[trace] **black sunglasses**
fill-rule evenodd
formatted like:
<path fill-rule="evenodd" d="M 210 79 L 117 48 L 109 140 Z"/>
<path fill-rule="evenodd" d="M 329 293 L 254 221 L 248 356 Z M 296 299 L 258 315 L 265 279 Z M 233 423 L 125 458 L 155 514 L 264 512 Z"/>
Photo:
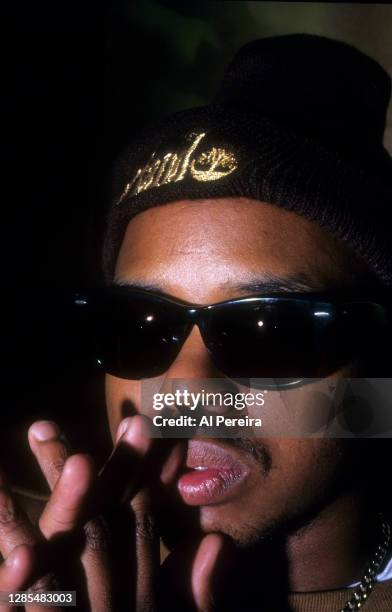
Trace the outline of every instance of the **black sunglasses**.
<path fill-rule="evenodd" d="M 388 309 L 382 302 L 362 299 L 346 299 L 310 294 L 292 294 L 256 295 L 202 306 L 186 303 L 165 295 L 127 287 L 113 286 L 104 291 L 87 296 L 75 296 L 74 304 L 88 313 L 88 321 L 93 323 L 92 331 L 97 360 L 109 374 L 128 379 L 142 379 L 161 375 L 171 367 L 194 324 L 199 327 L 203 340 L 217 369 L 226 376 L 235 379 L 261 378 L 279 380 L 279 386 L 309 378 L 321 378 L 329 375 L 346 365 L 366 360 L 374 365 L 380 347 L 379 342 L 385 335 L 389 321 Z"/>

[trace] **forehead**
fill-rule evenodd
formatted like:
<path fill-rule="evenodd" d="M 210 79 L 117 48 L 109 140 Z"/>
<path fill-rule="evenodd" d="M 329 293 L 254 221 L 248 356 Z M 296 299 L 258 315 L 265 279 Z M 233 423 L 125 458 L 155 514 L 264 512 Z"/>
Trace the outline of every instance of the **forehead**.
<path fill-rule="evenodd" d="M 332 283 L 344 283 L 347 279 L 346 260 L 348 256 L 344 247 L 315 224 L 291 212 L 266 203 L 240 198 L 212 200 L 181 201 L 149 209 L 137 215 L 128 225 L 116 265 L 116 280 L 153 286 L 178 297 L 200 302 L 233 297 L 234 288 L 253 280 L 271 277 L 303 279 L 306 284 L 320 291 Z"/>

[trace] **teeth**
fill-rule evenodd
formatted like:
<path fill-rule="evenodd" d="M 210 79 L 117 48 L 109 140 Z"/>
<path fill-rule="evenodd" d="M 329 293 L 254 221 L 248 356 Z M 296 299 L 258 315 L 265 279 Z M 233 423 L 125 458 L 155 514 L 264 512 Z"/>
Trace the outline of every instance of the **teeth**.
<path fill-rule="evenodd" d="M 208 469 L 209 468 L 201 466 L 197 466 L 192 469 L 199 471 L 204 471 Z"/>

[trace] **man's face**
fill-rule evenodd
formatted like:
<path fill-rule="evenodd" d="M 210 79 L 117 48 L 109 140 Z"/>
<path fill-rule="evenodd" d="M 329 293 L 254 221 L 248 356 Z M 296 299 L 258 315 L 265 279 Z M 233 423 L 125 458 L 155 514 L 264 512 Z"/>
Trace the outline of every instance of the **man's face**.
<path fill-rule="evenodd" d="M 297 215 L 270 205 L 249 200 L 229 199 L 178 202 L 150 209 L 138 215 L 129 223 L 116 264 L 116 281 L 159 291 L 191 303 L 208 304 L 252 294 L 270 293 L 274 291 L 325 291 L 337 285 L 349 286 L 358 271 L 345 249 L 315 225 Z M 238 444 L 222 439 L 209 439 L 192 450 L 192 441 L 188 455 L 195 464 L 197 454 L 218 456 L 241 472 L 238 482 L 216 498 L 194 497 L 182 491 L 185 503 L 200 506 L 200 525 L 207 531 L 222 531 L 243 544 L 251 543 L 282 522 L 299 517 L 313 508 L 332 499 L 341 470 L 344 454 L 344 446 L 334 439 L 266 437 Z M 216 369 L 203 342 L 198 328 L 194 327 L 173 364 L 160 379 L 163 388 L 167 379 L 194 379 L 221 378 L 222 374 Z M 107 401 L 110 426 L 113 437 L 124 414 L 124 406 L 131 406 L 140 412 L 141 381 L 122 379 L 107 375 Z"/>

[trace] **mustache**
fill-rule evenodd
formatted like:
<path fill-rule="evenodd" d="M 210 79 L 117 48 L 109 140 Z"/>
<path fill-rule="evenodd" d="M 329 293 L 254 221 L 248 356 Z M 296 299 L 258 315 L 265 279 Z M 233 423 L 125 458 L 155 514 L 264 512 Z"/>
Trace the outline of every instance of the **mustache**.
<path fill-rule="evenodd" d="M 226 445 L 234 448 L 240 452 L 250 456 L 255 461 L 256 461 L 261 468 L 264 474 L 270 470 L 272 465 L 272 459 L 270 454 L 262 442 L 255 442 L 254 440 L 247 438 L 227 438 L 223 440 L 220 437 L 219 441 Z"/>

